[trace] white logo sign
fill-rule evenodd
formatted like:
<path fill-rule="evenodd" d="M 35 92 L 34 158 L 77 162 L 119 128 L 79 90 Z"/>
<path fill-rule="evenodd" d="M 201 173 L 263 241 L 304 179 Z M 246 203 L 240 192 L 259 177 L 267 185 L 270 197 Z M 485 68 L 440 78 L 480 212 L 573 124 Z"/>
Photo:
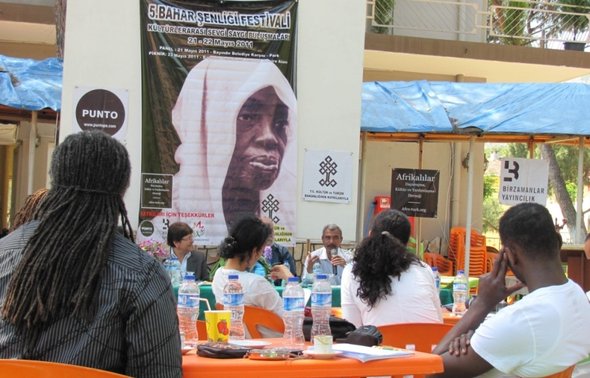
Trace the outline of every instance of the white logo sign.
<path fill-rule="evenodd" d="M 501 160 L 501 172 L 499 196 L 499 201 L 501 204 L 514 205 L 525 202 L 533 202 L 545 206 L 547 197 L 548 171 L 548 163 L 546 160 L 534 159 L 510 158 Z"/>

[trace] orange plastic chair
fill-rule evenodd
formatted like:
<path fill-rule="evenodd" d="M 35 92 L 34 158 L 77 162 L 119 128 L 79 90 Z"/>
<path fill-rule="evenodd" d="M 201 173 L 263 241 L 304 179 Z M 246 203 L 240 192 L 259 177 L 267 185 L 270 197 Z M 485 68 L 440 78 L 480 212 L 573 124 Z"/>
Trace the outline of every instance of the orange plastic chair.
<path fill-rule="evenodd" d="M 247 328 L 249 333 L 252 338 L 262 338 L 265 336 L 259 331 L 259 326 L 263 326 L 271 331 L 283 334 L 284 330 L 284 323 L 282 318 L 275 313 L 269 310 L 263 308 L 245 305 L 244 316 L 243 318 L 244 324 Z"/>
<path fill-rule="evenodd" d="M 0 359 L 0 376 L 5 377 L 12 377 L 17 378 L 21 377 L 50 378 L 77 378 L 81 377 L 88 378 L 123 378 L 127 376 L 111 372 L 87 367 L 53 362 L 28 360 L 6 359 Z"/>
<path fill-rule="evenodd" d="M 575 365 L 573 365 L 571 366 L 565 370 L 562 371 L 545 377 L 543 378 L 568 378 L 572 377 L 573 372 L 575 368 Z"/>
<path fill-rule="evenodd" d="M 284 323 L 282 318 L 272 311 L 262 308 L 253 306 L 245 305 L 244 310 L 243 322 L 251 338 L 255 339 L 258 338 L 264 338 L 264 336 L 259 329 L 259 325 L 269 330 L 274 333 L 284 333 Z M 225 308 L 220 304 L 216 304 L 216 309 L 222 310 Z"/>
<path fill-rule="evenodd" d="M 197 320 L 196 324 L 198 335 L 198 340 L 207 340 L 207 333 L 206 326 L 206 322 L 202 320 Z"/>
<path fill-rule="evenodd" d="M 450 276 L 454 275 L 453 268 L 453 262 L 449 260 L 440 254 L 428 252 L 424 252 L 423 257 L 424 261 L 431 267 L 437 267 L 440 275 Z"/>
<path fill-rule="evenodd" d="M 391 346 L 408 349 L 406 346 L 413 345 L 416 351 L 431 353 L 433 346 L 437 345 L 440 341 L 450 330 L 453 326 L 449 324 L 439 323 L 402 323 L 398 324 L 385 325 L 377 327 L 382 334 L 383 338 L 382 345 L 386 345 Z"/>

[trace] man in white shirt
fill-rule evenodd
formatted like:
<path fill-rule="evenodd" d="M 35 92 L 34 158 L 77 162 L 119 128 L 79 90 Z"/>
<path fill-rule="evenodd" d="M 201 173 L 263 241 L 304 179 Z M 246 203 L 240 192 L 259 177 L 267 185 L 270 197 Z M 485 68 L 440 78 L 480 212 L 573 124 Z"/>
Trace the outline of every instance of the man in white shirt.
<path fill-rule="evenodd" d="M 308 253 L 304 263 L 302 281 L 308 283 L 312 281 L 315 274 L 328 274 L 331 285 L 340 285 L 344 267 L 352 261 L 352 252 L 344 249 L 340 248 L 343 239 L 340 227 L 335 224 L 329 224 L 323 227 L 322 236 L 323 247 L 312 252 Z"/>
<path fill-rule="evenodd" d="M 565 276 L 560 259 L 561 238 L 554 228 L 551 215 L 544 206 L 533 203 L 522 203 L 507 210 L 500 220 L 500 238 L 503 246 L 491 272 L 480 278 L 478 296 L 464 316 L 432 352 L 443 355 L 444 372 L 436 377 L 471 377 L 481 375 L 488 377 L 538 377 L 550 375 L 564 370 L 586 357 L 590 352 L 590 304 L 581 288 Z M 529 294 L 514 304 L 504 308 L 486 320 L 486 316 L 494 309 L 497 303 L 523 286 L 527 286 Z M 508 267 L 522 283 L 506 287 L 505 277 Z"/>

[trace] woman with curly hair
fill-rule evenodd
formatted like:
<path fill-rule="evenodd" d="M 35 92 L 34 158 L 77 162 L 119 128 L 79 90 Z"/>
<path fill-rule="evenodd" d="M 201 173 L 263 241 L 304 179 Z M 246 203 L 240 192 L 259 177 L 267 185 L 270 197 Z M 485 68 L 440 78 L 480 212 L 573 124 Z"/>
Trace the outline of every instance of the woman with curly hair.
<path fill-rule="evenodd" d="M 212 286 L 217 303 L 223 303 L 223 289 L 228 280 L 229 274 L 237 274 L 244 293 L 244 304 L 264 308 L 274 312 L 281 316 L 283 311 L 283 301 L 273 286 L 265 277 L 249 272 L 262 255 L 271 231 L 270 227 L 254 215 L 249 215 L 240 219 L 232 225 L 229 234 L 220 245 L 220 257 L 225 259 L 225 265 L 217 270 L 214 275 Z M 285 267 L 286 274 L 291 275 Z"/>
<path fill-rule="evenodd" d="M 357 250 L 352 264 L 348 265 L 343 273 L 341 299 L 344 318 L 357 326 L 366 325 L 378 326 L 388 324 L 421 322 L 426 323 L 443 323 L 439 296 L 430 267 L 419 260 L 416 255 L 407 250 L 406 245 L 410 237 L 411 226 L 407 216 L 399 211 L 390 209 L 379 214 L 375 219 L 368 237 L 363 240 Z"/>

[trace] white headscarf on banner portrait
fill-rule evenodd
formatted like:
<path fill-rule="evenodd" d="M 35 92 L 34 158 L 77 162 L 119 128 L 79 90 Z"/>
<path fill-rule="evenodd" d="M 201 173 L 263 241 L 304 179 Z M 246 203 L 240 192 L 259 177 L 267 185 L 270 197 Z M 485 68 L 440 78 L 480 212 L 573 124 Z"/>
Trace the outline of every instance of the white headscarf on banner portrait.
<path fill-rule="evenodd" d="M 285 227 L 287 232 L 294 233 L 295 223 L 296 189 L 296 99 L 291 86 L 279 69 L 269 60 L 209 57 L 193 67 L 186 78 L 172 113 L 172 120 L 181 142 L 175 154 L 175 159 L 180 168 L 173 181 L 173 212 L 185 213 L 176 218 L 169 217 L 170 223 L 179 220 L 189 223 L 197 233 L 197 242 L 216 244 L 228 233 L 222 205 L 222 190 L 236 143 L 236 124 L 239 111 L 250 96 L 264 88 L 273 87 L 277 96 L 288 108 L 289 125 L 287 129 L 287 140 L 277 178 L 268 188 L 260 192 L 260 201 L 268 200 L 270 194 L 278 203 L 278 210 L 272 212 L 278 224 Z M 213 213 L 213 219 L 206 216 L 186 216 L 186 213 Z M 261 209 L 260 215 L 270 215 Z M 199 235 L 199 220 L 203 233 Z"/>

